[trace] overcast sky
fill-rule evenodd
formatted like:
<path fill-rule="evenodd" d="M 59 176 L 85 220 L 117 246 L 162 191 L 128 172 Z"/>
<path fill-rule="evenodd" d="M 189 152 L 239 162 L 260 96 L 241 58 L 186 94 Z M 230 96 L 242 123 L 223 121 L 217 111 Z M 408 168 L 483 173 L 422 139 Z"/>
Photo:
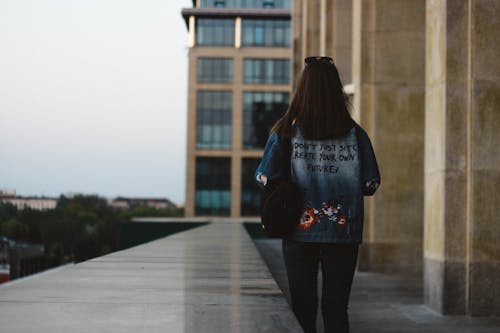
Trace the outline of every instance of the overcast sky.
<path fill-rule="evenodd" d="M 191 7 L 192 1 L 186 0 L 0 0 L 0 189 L 14 189 L 21 195 L 39 195 L 56 196 L 67 192 L 93 194 L 111 197 L 120 195 L 129 196 L 166 197 L 179 204 L 184 202 L 186 128 L 188 32 L 180 13 L 182 7 Z"/>

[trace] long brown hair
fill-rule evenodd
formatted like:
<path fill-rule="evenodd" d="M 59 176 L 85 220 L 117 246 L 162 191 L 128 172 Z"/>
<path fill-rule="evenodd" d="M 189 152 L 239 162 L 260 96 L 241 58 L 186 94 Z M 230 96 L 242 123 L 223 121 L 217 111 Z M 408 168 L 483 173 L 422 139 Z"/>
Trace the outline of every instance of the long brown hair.
<path fill-rule="evenodd" d="M 294 124 L 299 127 L 301 134 L 304 138 L 314 140 L 340 137 L 348 133 L 355 124 L 348 111 L 348 98 L 344 91 L 337 69 L 330 58 L 311 57 L 313 58 L 306 58 L 306 64 L 291 103 L 287 111 L 283 117 L 275 123 L 271 131 L 277 133 L 280 137 L 289 138 L 293 135 L 292 130 L 292 125 Z"/>

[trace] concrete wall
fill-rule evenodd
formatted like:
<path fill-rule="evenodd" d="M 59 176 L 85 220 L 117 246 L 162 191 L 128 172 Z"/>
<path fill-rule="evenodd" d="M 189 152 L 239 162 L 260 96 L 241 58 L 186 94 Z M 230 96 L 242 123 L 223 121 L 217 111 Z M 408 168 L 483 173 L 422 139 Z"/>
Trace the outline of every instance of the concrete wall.
<path fill-rule="evenodd" d="M 500 122 L 500 65 L 497 58 L 500 53 L 499 33 L 500 29 L 500 2 L 493 0 L 427 0 L 426 39 L 426 96 L 425 205 L 424 287 L 426 303 L 444 313 L 478 315 L 500 315 L 500 227 L 498 215 L 500 180 L 500 134 L 497 127 Z"/>

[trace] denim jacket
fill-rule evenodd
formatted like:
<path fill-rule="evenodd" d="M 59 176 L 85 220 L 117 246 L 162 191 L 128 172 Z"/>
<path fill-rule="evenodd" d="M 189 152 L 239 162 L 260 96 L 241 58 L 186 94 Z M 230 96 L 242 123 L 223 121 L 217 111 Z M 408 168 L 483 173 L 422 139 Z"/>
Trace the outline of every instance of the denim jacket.
<path fill-rule="evenodd" d="M 295 128 L 295 132 L 291 140 L 291 147 L 284 146 L 287 142 L 278 137 L 275 132 L 270 135 L 266 144 L 263 157 L 255 173 L 258 185 L 263 188 L 265 185 L 262 180 L 261 176 L 267 177 L 267 181 L 288 177 L 295 181 L 303 191 L 305 200 L 301 220 L 292 237 L 295 241 L 312 242 L 358 244 L 362 242 L 364 211 L 364 195 L 373 195 L 380 183 L 380 176 L 377 163 L 369 137 L 361 127 L 357 125 L 342 138 L 319 140 L 307 140 L 302 137 L 299 129 Z M 288 151 L 290 155 L 290 164 L 285 162 Z"/>

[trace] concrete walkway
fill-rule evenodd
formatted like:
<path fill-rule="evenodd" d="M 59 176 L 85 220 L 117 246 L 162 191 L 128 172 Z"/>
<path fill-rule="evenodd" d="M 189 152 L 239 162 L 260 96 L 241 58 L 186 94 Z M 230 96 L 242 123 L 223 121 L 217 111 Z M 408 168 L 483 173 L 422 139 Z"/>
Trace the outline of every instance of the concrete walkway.
<path fill-rule="evenodd" d="M 0 286 L 0 333 L 60 332 L 144 332 L 301 332 L 300 328 L 284 297 L 250 238 L 240 223 L 222 222 L 199 227 L 152 242 L 75 265 L 68 266 L 19 280 Z"/>
<path fill-rule="evenodd" d="M 460 333 L 500 333 L 500 318 L 473 318 L 462 316 L 444 316 L 423 305 L 421 279 L 417 277 L 406 277 L 365 272 L 356 272 L 353 285 L 350 303 L 350 320 L 352 333 Z M 289 298 L 288 287 L 281 251 L 281 241 L 263 239 L 255 242 L 274 276 L 287 298 Z M 320 314 L 318 314 L 318 328 L 322 328 Z"/>
<path fill-rule="evenodd" d="M 143 332 L 221 332 L 301 332 L 286 300 L 287 288 L 279 240 L 251 240 L 241 223 L 227 220 L 188 230 L 162 239 L 75 265 L 70 265 L 9 283 L 0 286 L 0 333 L 63 332 Z M 443 316 L 422 305 L 422 290 L 419 278 L 405 278 L 365 272 L 356 272 L 351 301 L 351 327 L 353 333 L 417 333 L 500 333 L 500 318 L 475 318 Z M 265 254 L 264 258 L 271 269 L 272 275 L 258 251 Z"/>

